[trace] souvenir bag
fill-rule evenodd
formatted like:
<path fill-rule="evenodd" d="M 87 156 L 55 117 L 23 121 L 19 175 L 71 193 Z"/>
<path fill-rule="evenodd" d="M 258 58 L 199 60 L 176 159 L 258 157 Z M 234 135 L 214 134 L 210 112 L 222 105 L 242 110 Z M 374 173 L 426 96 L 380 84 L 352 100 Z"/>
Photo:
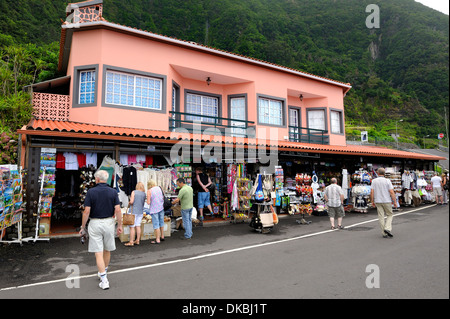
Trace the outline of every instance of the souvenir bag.
<path fill-rule="evenodd" d="M 280 195 L 278 191 L 276 191 L 275 206 L 281 206 L 281 199 Z"/>
<path fill-rule="evenodd" d="M 264 195 L 262 187 L 262 180 L 261 175 L 258 175 L 258 185 L 255 194 L 255 200 L 258 201 L 263 201 L 264 199 Z"/>
<path fill-rule="evenodd" d="M 126 213 L 123 216 L 123 225 L 134 225 L 135 221 L 135 215 L 130 212 L 129 211 L 130 205 L 128 205 Z"/>

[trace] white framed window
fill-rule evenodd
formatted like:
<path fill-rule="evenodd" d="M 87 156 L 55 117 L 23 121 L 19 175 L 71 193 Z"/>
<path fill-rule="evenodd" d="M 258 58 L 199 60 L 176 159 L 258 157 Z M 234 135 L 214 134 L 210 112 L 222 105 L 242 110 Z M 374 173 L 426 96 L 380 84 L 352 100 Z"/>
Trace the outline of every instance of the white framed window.
<path fill-rule="evenodd" d="M 295 141 L 299 141 L 301 132 L 300 125 L 301 127 L 300 116 L 300 109 L 296 108 L 289 108 L 289 133 L 290 139 Z"/>
<path fill-rule="evenodd" d="M 209 123 L 213 123 L 219 121 L 216 119 L 219 115 L 219 98 L 217 97 L 203 95 L 190 93 L 186 93 L 186 108 L 185 112 L 188 113 L 209 116 L 207 117 L 188 115 L 186 115 L 186 120 L 204 122 Z"/>
<path fill-rule="evenodd" d="M 258 102 L 258 114 L 259 112 L 258 119 L 260 124 L 266 124 L 270 125 L 283 126 L 283 105 L 282 101 L 270 99 L 269 98 L 259 97 Z"/>
<path fill-rule="evenodd" d="M 330 111 L 330 117 L 331 133 L 336 134 L 341 134 L 343 133 L 342 128 L 343 128 L 342 121 L 342 113 L 339 111 Z"/>
<path fill-rule="evenodd" d="M 95 92 L 96 84 L 95 86 L 96 76 L 96 70 L 86 70 L 84 71 L 80 71 L 79 76 L 79 81 L 78 104 L 90 104 L 95 102 Z"/>
<path fill-rule="evenodd" d="M 308 117 L 308 128 L 312 129 L 321 130 L 326 130 L 326 122 L 325 111 L 323 110 L 309 110 L 307 111 Z"/>
<path fill-rule="evenodd" d="M 230 119 L 246 120 L 246 97 L 231 97 L 230 100 Z M 247 126 L 245 122 L 235 121 L 231 121 L 232 131 L 233 134 L 236 134 L 236 136 L 245 136 L 246 132 L 245 128 Z"/>
<path fill-rule="evenodd" d="M 154 110 L 162 110 L 162 79 L 145 76 L 131 74 L 108 70 L 106 73 L 106 84 L 105 103 L 109 104 L 136 107 L 144 108 Z"/>

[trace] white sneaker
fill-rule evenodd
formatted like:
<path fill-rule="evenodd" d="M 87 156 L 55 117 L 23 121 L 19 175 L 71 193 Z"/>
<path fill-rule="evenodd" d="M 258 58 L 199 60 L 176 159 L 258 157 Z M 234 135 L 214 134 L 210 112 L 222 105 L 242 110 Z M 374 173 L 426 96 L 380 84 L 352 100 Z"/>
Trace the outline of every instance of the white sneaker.
<path fill-rule="evenodd" d="M 101 281 L 101 276 L 100 272 L 97 272 L 97 276 L 100 281 Z M 105 273 L 107 274 L 108 267 L 107 269 L 106 267 Z"/>
<path fill-rule="evenodd" d="M 99 287 L 104 290 L 109 289 L 109 282 L 106 278 L 105 280 L 101 280 L 99 284 Z"/>

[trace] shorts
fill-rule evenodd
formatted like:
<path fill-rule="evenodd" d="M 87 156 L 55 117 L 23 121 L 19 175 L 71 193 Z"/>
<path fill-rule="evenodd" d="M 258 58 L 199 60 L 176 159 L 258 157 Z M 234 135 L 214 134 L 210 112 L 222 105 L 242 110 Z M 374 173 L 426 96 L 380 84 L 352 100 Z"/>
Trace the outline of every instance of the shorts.
<path fill-rule="evenodd" d="M 94 253 L 106 251 L 113 251 L 116 249 L 115 242 L 115 218 L 94 219 L 90 219 L 88 228 L 89 240 L 88 251 Z"/>
<path fill-rule="evenodd" d="M 138 214 L 140 215 L 134 215 L 135 217 L 135 221 L 134 225 L 130 225 L 129 227 L 140 227 L 141 225 L 142 220 L 143 218 L 143 214 Z"/>
<path fill-rule="evenodd" d="M 164 210 L 163 210 L 158 213 L 151 214 L 152 219 L 153 229 L 155 230 L 159 228 L 164 227 Z"/>
<path fill-rule="evenodd" d="M 433 189 L 434 193 L 438 196 L 443 196 L 442 188 L 440 187 L 433 187 Z"/>
<path fill-rule="evenodd" d="M 210 193 L 208 192 L 199 192 L 198 195 L 198 208 L 201 209 L 210 205 Z"/>
<path fill-rule="evenodd" d="M 342 205 L 338 207 L 328 207 L 328 215 L 330 218 L 334 218 L 336 217 L 340 218 L 345 216 L 345 212 Z"/>

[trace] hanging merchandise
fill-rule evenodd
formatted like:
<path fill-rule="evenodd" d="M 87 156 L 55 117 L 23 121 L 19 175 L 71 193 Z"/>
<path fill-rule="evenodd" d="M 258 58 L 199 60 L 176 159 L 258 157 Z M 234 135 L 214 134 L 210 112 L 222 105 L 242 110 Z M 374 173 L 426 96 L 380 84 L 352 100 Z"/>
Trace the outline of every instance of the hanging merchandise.
<path fill-rule="evenodd" d="M 313 201 L 314 203 L 314 189 L 319 187 L 317 176 L 313 177 L 306 173 L 297 173 L 295 178 L 296 184 L 295 189 L 297 194 L 290 201 L 290 205 L 289 214 L 293 215 L 297 215 L 297 214 L 302 216 L 300 220 L 295 220 L 299 224 L 310 224 L 312 221 L 306 221 L 305 215 L 311 215 L 314 210 Z"/>
<path fill-rule="evenodd" d="M 254 197 L 257 202 L 262 202 L 264 199 L 264 195 L 262 185 L 262 178 L 260 174 L 258 174 L 258 183 Z"/>
<path fill-rule="evenodd" d="M 312 180 L 311 187 L 313 191 L 313 201 L 314 203 L 318 203 L 319 198 L 318 197 L 318 190 L 320 187 L 319 183 L 318 182 L 318 178 L 314 171 L 313 174 L 313 176 L 311 180 Z"/>
<path fill-rule="evenodd" d="M 231 197 L 231 206 L 232 210 L 238 210 L 239 208 L 239 199 L 237 186 L 237 182 L 235 180 L 233 187 L 233 189 Z"/>
<path fill-rule="evenodd" d="M 396 171 L 395 167 L 391 168 L 386 168 L 385 178 L 390 180 L 393 186 L 394 191 L 396 198 L 396 204 L 397 205 L 393 206 L 393 211 L 397 211 L 400 206 L 400 198 L 402 195 L 402 178 L 401 173 Z"/>
<path fill-rule="evenodd" d="M 363 213 L 368 213 L 369 205 L 369 199 L 371 191 L 371 186 L 370 186 L 372 178 L 370 174 L 366 170 L 361 169 L 353 174 L 352 175 L 352 179 L 353 185 L 351 194 L 352 194 L 353 211 Z"/>
<path fill-rule="evenodd" d="M 227 164 L 227 193 L 230 194 L 232 193 L 233 189 L 234 182 L 236 178 L 237 172 L 236 173 L 237 167 L 237 165 L 235 164 Z"/>
<path fill-rule="evenodd" d="M 177 172 L 177 178 L 182 178 L 184 179 L 186 184 L 190 186 L 192 185 L 192 166 L 185 164 L 175 164 L 174 167 L 176 168 Z"/>
<path fill-rule="evenodd" d="M 52 212 L 52 201 L 55 194 L 55 188 L 56 184 L 55 182 L 56 160 L 56 149 L 50 148 L 41 148 L 40 165 L 40 172 L 43 179 L 41 182 L 41 190 L 38 214 L 40 217 L 38 229 L 35 232 L 39 231 L 39 235 L 50 235 L 50 227 Z M 73 153 L 67 153 L 70 154 L 66 159 L 66 170 L 74 167 L 78 167 L 77 155 Z"/>

